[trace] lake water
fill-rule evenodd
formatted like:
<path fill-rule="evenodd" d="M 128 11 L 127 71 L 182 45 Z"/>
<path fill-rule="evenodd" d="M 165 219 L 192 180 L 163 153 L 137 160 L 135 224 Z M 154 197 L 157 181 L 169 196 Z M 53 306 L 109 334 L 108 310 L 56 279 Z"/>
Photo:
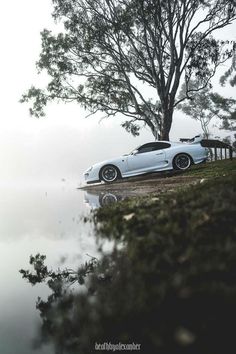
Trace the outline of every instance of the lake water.
<path fill-rule="evenodd" d="M 1 288 L 0 297 L 0 354 L 27 354 L 32 353 L 51 354 L 55 351 L 49 346 L 45 346 L 38 349 L 33 349 L 40 322 L 39 314 L 35 307 L 37 297 L 47 298 L 48 289 L 45 285 L 33 287 L 22 278 L 19 272 L 20 268 L 29 269 L 29 256 L 39 253 L 47 256 L 46 263 L 49 268 L 77 267 L 89 258 L 88 254 L 92 256 L 97 256 L 96 243 L 91 223 L 84 224 L 81 218 L 90 212 L 89 200 L 85 199 L 84 192 L 77 189 L 75 184 L 62 181 L 56 185 L 3 186 L 0 189 L 0 284 Z"/>

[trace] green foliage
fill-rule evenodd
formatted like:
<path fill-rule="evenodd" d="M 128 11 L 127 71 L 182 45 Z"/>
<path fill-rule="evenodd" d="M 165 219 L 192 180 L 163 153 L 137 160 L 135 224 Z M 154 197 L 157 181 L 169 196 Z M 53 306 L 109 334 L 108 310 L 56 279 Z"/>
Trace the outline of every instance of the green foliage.
<path fill-rule="evenodd" d="M 232 98 L 226 98 L 216 93 L 210 93 L 210 98 L 212 102 L 215 107 L 216 113 L 217 115 L 222 121 L 221 129 L 230 130 L 236 130 L 235 121 L 236 123 L 236 100 Z"/>
<path fill-rule="evenodd" d="M 45 116 L 45 114 L 43 110 L 49 99 L 48 95 L 46 95 L 43 91 L 43 90 L 35 88 L 33 85 L 28 91 L 27 94 L 24 94 L 21 99 L 20 101 L 21 103 L 26 102 L 30 102 L 28 101 L 33 100 L 33 105 L 30 109 L 30 114 L 38 118 L 41 117 Z"/>
<path fill-rule="evenodd" d="M 47 268 L 44 263 L 46 256 L 44 255 L 36 254 L 36 256 L 31 255 L 29 263 L 33 266 L 33 272 L 26 270 L 21 269 L 19 272 L 22 274 L 22 278 L 29 280 L 27 281 L 33 285 L 38 283 L 47 282 L 47 284 L 51 290 L 56 291 L 57 295 L 61 295 L 63 287 L 65 287 L 65 284 L 72 284 L 76 281 L 81 285 L 83 285 L 87 275 L 93 272 L 97 262 L 97 258 L 91 258 L 91 260 L 83 265 L 76 271 L 70 269 L 66 269 L 62 271 L 60 269 L 56 272 L 52 271 Z"/>
<path fill-rule="evenodd" d="M 236 84 L 236 73 L 235 75 L 236 69 L 236 43 L 234 43 L 233 52 L 232 61 L 231 65 L 227 71 L 222 76 L 220 80 L 221 85 L 224 86 L 228 79 L 231 86 L 235 86 Z"/>
<path fill-rule="evenodd" d="M 32 285 L 43 282 L 48 275 L 49 273 L 47 268 L 48 267 L 44 265 L 44 261 L 46 258 L 46 256 L 44 255 L 36 254 L 36 256 L 35 257 L 31 255 L 29 263 L 32 265 L 33 265 L 34 271 L 34 273 L 29 272 L 28 270 L 26 271 L 22 269 L 20 271 L 21 275 L 22 273 L 22 278 L 26 278 Z"/>
<path fill-rule="evenodd" d="M 74 293 L 68 292 L 37 306 L 40 311 L 43 322 L 41 342 L 53 341 L 56 349 L 60 348 L 65 353 L 90 353 L 94 351 L 95 342 L 128 343 L 141 343 L 141 353 L 185 353 L 192 354 L 196 353 L 209 354 L 233 353 L 235 336 L 236 282 L 236 228 L 235 224 L 236 202 L 236 175 L 214 179 L 179 192 L 152 198 L 141 198 L 115 204 L 111 207 L 97 210 L 94 215 L 98 227 L 97 231 L 101 237 L 115 238 L 122 244 L 111 253 L 103 256 L 86 279 L 87 292 Z"/>
<path fill-rule="evenodd" d="M 235 130 L 236 112 L 236 100 L 232 98 L 226 98 L 215 92 L 213 92 L 211 87 L 209 86 L 199 90 L 199 83 L 192 80 L 189 84 L 189 98 L 187 102 L 181 103 L 178 105 L 178 109 L 180 109 L 187 115 L 194 119 L 200 121 L 202 129 L 206 138 L 208 138 L 210 134 L 209 129 L 209 124 L 213 118 L 218 118 L 220 122 L 220 129 L 231 130 Z M 186 85 L 183 85 L 179 95 L 180 100 L 185 94 L 186 89 Z"/>
<path fill-rule="evenodd" d="M 181 78 L 184 74 L 186 86 L 191 79 L 197 79 L 203 88 L 208 84 L 220 64 L 232 56 L 232 43 L 219 41 L 213 38 L 212 32 L 231 23 L 236 16 L 233 0 L 210 0 L 206 1 L 192 0 L 186 2 L 179 0 L 158 1 L 148 0 L 109 1 L 101 0 L 53 0 L 54 10 L 53 17 L 64 25 L 64 31 L 56 35 L 47 30 L 42 31 L 42 51 L 37 66 L 39 71 L 46 70 L 50 79 L 48 86 L 43 90 L 32 88 L 23 96 L 22 101 L 33 100 L 32 114 L 40 117 L 48 101 L 57 100 L 77 102 L 92 114 L 101 111 L 108 117 L 118 114 L 124 114 L 132 123 L 123 125 L 128 131 L 138 133 L 137 129 L 133 130 L 130 126 L 137 127 L 136 123 L 146 124 L 151 130 L 156 138 L 158 134 L 167 139 L 171 127 L 173 110 L 177 104 L 176 96 Z M 187 90 L 183 99 L 189 96 Z"/>
<path fill-rule="evenodd" d="M 126 129 L 126 131 L 131 133 L 134 136 L 138 136 L 139 134 L 140 126 L 136 124 L 132 121 L 125 121 L 121 126 Z"/>

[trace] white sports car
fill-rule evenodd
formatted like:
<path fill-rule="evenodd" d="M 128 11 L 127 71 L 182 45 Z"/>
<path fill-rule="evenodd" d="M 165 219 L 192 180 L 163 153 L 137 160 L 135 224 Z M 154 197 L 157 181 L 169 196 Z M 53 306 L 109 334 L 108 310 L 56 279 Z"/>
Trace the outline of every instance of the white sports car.
<path fill-rule="evenodd" d="M 185 171 L 193 164 L 198 164 L 207 160 L 207 149 L 201 146 L 202 136 L 197 136 L 187 142 L 181 142 L 159 141 L 147 143 L 135 149 L 129 154 L 101 162 L 94 165 L 85 171 L 84 176 L 86 183 L 93 183 L 101 181 L 108 182 L 113 182 L 120 178 L 135 176 L 143 174 L 161 171 L 171 170 L 173 169 Z"/>

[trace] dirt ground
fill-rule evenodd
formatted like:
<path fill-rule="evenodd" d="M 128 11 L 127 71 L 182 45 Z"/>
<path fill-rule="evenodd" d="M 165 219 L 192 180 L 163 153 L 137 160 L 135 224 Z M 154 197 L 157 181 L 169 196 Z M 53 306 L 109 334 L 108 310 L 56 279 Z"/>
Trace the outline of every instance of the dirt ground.
<path fill-rule="evenodd" d="M 93 194 L 107 192 L 117 194 L 125 194 L 137 196 L 137 195 L 156 194 L 167 191 L 171 191 L 176 189 L 180 187 L 187 186 L 195 183 L 201 180 L 199 177 L 176 173 L 170 173 L 166 174 L 154 174 L 132 178 L 127 178 L 117 182 L 106 184 L 108 183 L 100 183 L 86 186 L 79 188 Z"/>

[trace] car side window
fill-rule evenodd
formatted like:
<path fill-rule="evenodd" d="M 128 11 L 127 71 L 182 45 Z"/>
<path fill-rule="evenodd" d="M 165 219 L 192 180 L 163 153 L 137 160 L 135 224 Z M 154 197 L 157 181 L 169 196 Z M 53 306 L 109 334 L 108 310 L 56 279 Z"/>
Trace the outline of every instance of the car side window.
<path fill-rule="evenodd" d="M 160 150 L 169 148 L 171 145 L 168 143 L 162 142 L 158 142 L 154 144 L 156 145 L 155 146 L 153 150 Z"/>
<path fill-rule="evenodd" d="M 152 143 L 147 143 L 149 144 L 145 144 L 138 148 L 138 154 L 149 152 L 154 151 L 154 144 Z"/>
<path fill-rule="evenodd" d="M 169 143 L 161 142 L 157 142 L 155 143 L 149 143 L 145 144 L 138 148 L 138 154 L 143 153 L 159 150 L 169 148 L 171 145 Z"/>

